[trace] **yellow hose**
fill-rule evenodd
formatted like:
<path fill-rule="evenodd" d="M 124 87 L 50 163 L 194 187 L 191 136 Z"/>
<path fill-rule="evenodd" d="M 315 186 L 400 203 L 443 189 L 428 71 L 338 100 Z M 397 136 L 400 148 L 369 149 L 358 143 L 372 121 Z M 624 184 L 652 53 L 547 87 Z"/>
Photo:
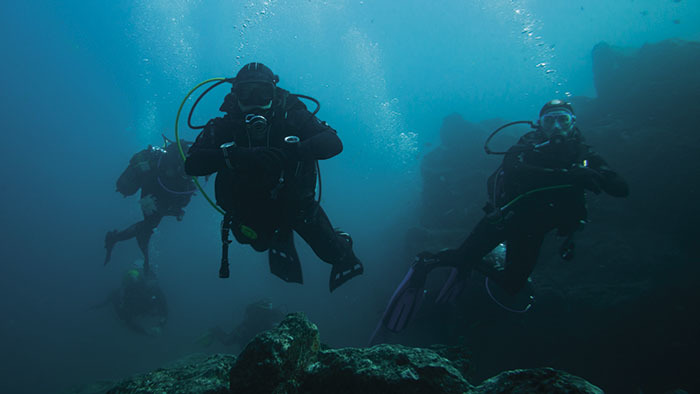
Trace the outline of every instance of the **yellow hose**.
<path fill-rule="evenodd" d="M 183 100 L 178 109 L 175 122 L 175 137 L 180 155 L 184 163 L 186 161 L 186 157 L 180 141 L 178 125 L 179 125 L 179 119 L 182 109 L 187 101 L 194 91 L 203 85 L 213 82 L 218 81 L 224 80 L 226 78 L 220 77 L 216 78 L 212 78 L 204 81 L 200 83 L 190 90 Z M 193 180 L 197 187 L 204 197 L 209 203 L 213 208 L 223 215 L 225 212 L 221 208 L 216 205 L 203 189 L 198 181 L 196 177 L 192 176 Z"/>

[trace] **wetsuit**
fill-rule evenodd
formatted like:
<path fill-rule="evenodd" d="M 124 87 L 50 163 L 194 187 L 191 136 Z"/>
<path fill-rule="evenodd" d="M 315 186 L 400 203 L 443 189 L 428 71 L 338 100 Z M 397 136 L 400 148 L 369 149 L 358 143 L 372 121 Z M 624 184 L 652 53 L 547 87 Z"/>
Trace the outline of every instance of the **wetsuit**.
<path fill-rule="evenodd" d="M 148 274 L 149 268 L 149 259 L 148 246 L 153 230 L 157 227 L 164 216 L 173 216 L 181 221 L 185 213 L 183 208 L 188 204 L 195 189 L 192 179 L 184 173 L 182 162 L 175 144 L 170 144 L 167 150 L 156 147 L 150 147 L 137 153 L 132 157 L 128 166 L 117 181 L 117 191 L 121 193 L 126 197 L 134 194 L 141 188 L 141 206 L 144 219 L 121 231 L 109 231 L 104 243 L 107 250 L 105 264 L 110 260 L 112 249 L 117 242 L 127 240 L 135 237 L 144 256 L 144 269 Z"/>
<path fill-rule="evenodd" d="M 450 258 L 458 261 L 460 265 L 474 266 L 513 294 L 524 286 L 536 263 L 544 236 L 555 228 L 560 236 L 571 236 L 587 218 L 585 191 L 604 192 L 616 197 L 626 197 L 629 192 L 627 183 L 616 173 L 608 167 L 607 163 L 587 145 L 583 143 L 580 133 L 576 132 L 574 137 L 557 143 L 548 141 L 546 135 L 540 131 L 533 131 L 522 137 L 517 144 L 510 148 L 497 172 L 489 180 L 489 192 L 491 199 L 486 208 L 487 214 L 476 226 L 468 237 Z M 481 264 L 482 258 L 501 242 L 505 242 L 507 247 L 505 269 L 501 270 Z"/>
<path fill-rule="evenodd" d="M 185 168 L 189 175 L 202 176 L 217 173 L 215 184 L 216 202 L 226 213 L 225 220 L 238 242 L 251 245 L 257 251 L 273 250 L 276 256 L 296 255 L 292 239 L 292 230 L 296 231 L 310 246 L 318 257 L 338 271 L 355 270 L 355 274 L 361 273 L 362 267 L 352 250 L 352 242 L 347 234 L 334 230 L 326 214 L 315 199 L 315 192 L 317 173 L 316 161 L 333 157 L 342 151 L 342 144 L 334 129 L 311 114 L 299 99 L 280 88 L 275 88 L 275 99 L 271 109 L 264 113 L 269 122 L 263 137 L 257 139 L 246 124 L 246 114 L 240 110 L 232 93 L 228 95 L 220 109 L 227 115 L 210 120 L 189 150 Z M 271 272 L 287 281 L 303 283 L 298 261 L 275 266 L 271 259 Z M 284 141 L 287 136 L 297 136 L 300 142 L 293 144 Z M 227 150 L 221 147 L 228 143 L 235 143 L 235 148 Z M 331 278 L 331 290 L 343 283 L 337 283 Z"/>
<path fill-rule="evenodd" d="M 130 281 L 123 284 L 114 301 L 114 309 L 118 316 L 128 327 L 134 331 L 142 334 L 151 335 L 157 334 L 166 324 L 168 316 L 168 311 L 167 304 L 164 293 L 156 283 L 142 279 Z"/>

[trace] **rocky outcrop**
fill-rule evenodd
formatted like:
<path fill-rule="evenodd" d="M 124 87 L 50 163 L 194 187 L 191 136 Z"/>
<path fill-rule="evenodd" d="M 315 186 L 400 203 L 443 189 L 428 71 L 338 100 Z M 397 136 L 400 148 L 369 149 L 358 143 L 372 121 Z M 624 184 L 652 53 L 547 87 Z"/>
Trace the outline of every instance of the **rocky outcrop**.
<path fill-rule="evenodd" d="M 319 354 L 318 361 L 308 366 L 304 382 L 300 388 L 299 393 L 363 393 L 367 394 L 380 393 L 412 394 L 427 393 L 457 393 L 472 392 L 473 387 L 451 362 L 430 349 L 413 348 L 397 345 L 379 345 L 369 348 L 348 348 L 323 351 Z"/>
<path fill-rule="evenodd" d="M 379 345 L 369 348 L 324 349 L 320 342 L 318 329 L 301 313 L 290 314 L 277 328 L 259 334 L 249 343 L 238 358 L 231 355 L 194 356 L 162 369 L 122 381 L 106 391 L 100 389 L 90 393 L 143 393 L 300 394 L 354 393 L 371 394 L 410 394 L 414 393 L 451 394 L 529 393 L 533 392 L 599 394 L 603 391 L 581 378 L 549 368 L 504 372 L 475 387 L 466 380 L 462 373 L 469 364 L 464 350 L 442 346 L 431 349 L 413 348 L 400 345 Z"/>
<path fill-rule="evenodd" d="M 229 372 L 237 357 L 230 355 L 218 354 L 209 356 L 195 355 L 179 361 L 167 367 L 142 375 L 136 376 L 118 383 L 105 392 L 109 394 L 132 393 L 180 393 L 203 394 L 222 394 L 229 393 Z"/>
<path fill-rule="evenodd" d="M 500 394 L 521 393 L 560 393 L 579 394 L 588 393 L 603 394 L 602 390 L 583 379 L 551 368 L 537 368 L 539 369 L 517 370 L 504 372 L 483 382 L 478 388 L 480 393 Z"/>
<path fill-rule="evenodd" d="M 269 394 L 279 394 L 296 392 L 299 385 L 306 375 L 306 368 L 317 360 L 321 346 L 319 334 L 316 326 L 305 318 L 302 313 L 290 314 L 277 328 L 259 334 L 244 348 L 230 374 L 230 385 L 233 392 Z"/>

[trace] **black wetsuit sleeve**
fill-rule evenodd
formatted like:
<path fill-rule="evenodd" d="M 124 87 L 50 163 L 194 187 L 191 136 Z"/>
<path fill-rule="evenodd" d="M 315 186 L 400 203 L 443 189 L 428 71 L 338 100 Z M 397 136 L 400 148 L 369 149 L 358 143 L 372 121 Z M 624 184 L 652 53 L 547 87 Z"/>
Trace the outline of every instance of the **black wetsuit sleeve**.
<path fill-rule="evenodd" d="M 503 168 L 504 172 L 516 178 L 526 177 L 530 176 L 545 177 L 558 181 L 566 181 L 562 171 L 537 165 L 529 164 L 527 158 L 528 153 L 532 152 L 534 144 L 529 142 L 524 136 L 517 144 L 512 146 L 507 152 L 503 160 Z"/>
<path fill-rule="evenodd" d="M 291 130 L 298 134 L 301 140 L 297 149 L 297 157 L 299 161 L 320 160 L 328 159 L 337 155 L 342 152 L 343 148 L 342 143 L 335 130 L 326 123 L 321 121 L 313 115 L 300 103 L 301 107 L 289 112 L 288 117 L 288 122 L 291 127 Z"/>
<path fill-rule="evenodd" d="M 224 125 L 222 118 L 217 118 L 209 121 L 188 151 L 187 157 L 185 163 L 185 171 L 188 175 L 195 176 L 204 176 L 212 174 L 226 167 L 223 151 L 217 141 L 217 134 Z"/>
<path fill-rule="evenodd" d="M 585 159 L 588 167 L 596 171 L 600 174 L 602 179 L 601 188 L 608 194 L 615 197 L 627 197 L 629 194 L 629 187 L 626 181 L 616 172 L 610 168 L 605 160 L 601 156 L 594 152 L 589 148 L 585 156 Z"/>

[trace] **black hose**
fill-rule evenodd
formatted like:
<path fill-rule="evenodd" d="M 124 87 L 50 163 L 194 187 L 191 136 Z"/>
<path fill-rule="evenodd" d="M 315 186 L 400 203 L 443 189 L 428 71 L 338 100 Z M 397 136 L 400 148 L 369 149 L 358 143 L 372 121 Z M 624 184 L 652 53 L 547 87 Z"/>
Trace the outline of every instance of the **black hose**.
<path fill-rule="evenodd" d="M 497 152 L 490 149 L 488 145 L 492 138 L 499 132 L 503 129 L 517 124 L 529 124 L 531 128 L 535 129 L 538 127 L 531 121 L 515 121 L 506 124 L 500 127 L 491 133 L 487 139 L 484 145 L 484 149 L 487 154 L 506 154 L 508 151 Z"/>

